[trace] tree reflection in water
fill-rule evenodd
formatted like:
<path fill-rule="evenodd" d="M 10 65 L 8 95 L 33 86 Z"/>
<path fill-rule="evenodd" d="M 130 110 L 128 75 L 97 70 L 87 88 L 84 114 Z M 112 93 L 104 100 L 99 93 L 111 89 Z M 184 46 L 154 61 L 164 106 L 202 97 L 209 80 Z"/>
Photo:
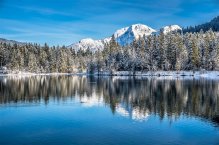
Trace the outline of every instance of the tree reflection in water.
<path fill-rule="evenodd" d="M 201 79 L 171 79 L 149 78 L 138 78 L 116 77 L 100 77 L 58 76 L 35 76 L 31 77 L 0 77 L 0 105 L 15 103 L 36 103 L 45 102 L 46 104 L 52 101 L 67 101 L 70 99 L 78 99 L 84 106 L 101 105 L 108 105 L 111 109 L 113 113 L 117 112 L 123 116 L 130 117 L 135 120 L 145 120 L 151 114 L 156 114 L 162 119 L 166 116 L 171 119 L 176 119 L 182 115 L 199 117 L 210 120 L 219 124 L 218 114 L 219 116 L 219 81 L 215 80 Z"/>

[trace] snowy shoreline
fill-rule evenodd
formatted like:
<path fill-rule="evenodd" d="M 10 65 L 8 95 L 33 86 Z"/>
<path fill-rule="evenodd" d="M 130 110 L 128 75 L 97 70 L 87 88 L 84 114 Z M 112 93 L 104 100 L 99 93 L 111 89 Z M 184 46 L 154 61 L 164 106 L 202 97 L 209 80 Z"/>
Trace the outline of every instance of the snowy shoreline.
<path fill-rule="evenodd" d="M 87 73 L 32 73 L 26 72 L 22 72 L 20 73 L 15 73 L 1 74 L 0 72 L 0 76 L 51 76 L 66 75 L 87 75 Z"/>
<path fill-rule="evenodd" d="M 30 73 L 26 72 L 14 73 L 4 74 L 0 74 L 0 76 L 48 76 L 67 75 L 73 75 L 82 76 L 80 75 L 87 76 L 91 76 L 89 75 L 98 76 L 137 76 L 156 77 L 185 77 L 183 76 L 190 77 L 194 77 L 213 78 L 219 78 L 219 71 L 155 71 L 141 72 L 135 71 L 137 72 L 125 71 L 124 71 L 106 72 L 108 71 L 104 72 L 96 72 L 92 74 L 84 72 L 80 73 Z"/>

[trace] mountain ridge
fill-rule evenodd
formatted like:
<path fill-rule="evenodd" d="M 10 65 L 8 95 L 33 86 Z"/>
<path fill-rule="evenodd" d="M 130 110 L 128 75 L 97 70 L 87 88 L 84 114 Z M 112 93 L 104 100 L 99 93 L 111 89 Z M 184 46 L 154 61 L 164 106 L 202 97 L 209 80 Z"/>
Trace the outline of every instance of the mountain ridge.
<path fill-rule="evenodd" d="M 10 40 L 2 38 L 0 38 L 0 43 L 4 43 L 13 45 L 14 44 L 23 45 L 27 43 L 24 42 L 19 42 L 14 40 Z"/>
<path fill-rule="evenodd" d="M 202 30 L 205 32 L 211 29 L 216 32 L 218 32 L 219 30 L 219 16 L 216 17 L 211 20 L 211 21 L 201 24 L 194 26 L 190 26 L 186 28 L 183 28 L 183 31 L 184 33 L 189 32 L 200 32 Z"/>
<path fill-rule="evenodd" d="M 176 25 L 171 25 L 163 27 L 159 30 L 158 31 L 146 25 L 142 24 L 138 23 L 140 24 L 134 24 L 128 27 L 125 27 L 117 30 L 113 33 L 111 37 L 104 38 L 99 40 L 95 40 L 91 38 L 87 38 L 83 39 L 76 43 L 74 43 L 68 46 L 68 48 L 71 48 L 77 51 L 81 49 L 82 50 L 86 50 L 88 49 L 92 51 L 102 50 L 103 49 L 105 44 L 107 43 L 114 37 L 118 44 L 122 46 L 123 46 L 127 45 L 131 43 L 135 40 L 139 39 L 140 37 L 147 36 L 157 33 L 158 34 L 162 32 L 164 32 L 164 34 L 171 33 L 169 32 L 181 30 L 183 29 L 180 26 Z"/>

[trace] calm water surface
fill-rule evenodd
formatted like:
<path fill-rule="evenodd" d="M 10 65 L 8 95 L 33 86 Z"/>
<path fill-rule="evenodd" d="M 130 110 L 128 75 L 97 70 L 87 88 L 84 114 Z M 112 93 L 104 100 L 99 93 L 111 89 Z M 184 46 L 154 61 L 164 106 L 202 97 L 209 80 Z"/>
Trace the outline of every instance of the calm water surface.
<path fill-rule="evenodd" d="M 16 77 L 0 77 L 0 145 L 101 145 L 152 145 L 156 144 L 169 145 L 167 144 L 182 145 L 188 144 L 195 145 L 219 145 L 219 80 L 195 79 L 181 79 L 175 80 L 155 78 L 102 77 L 104 78 L 90 77 L 64 76 L 35 76 L 22 78 Z"/>

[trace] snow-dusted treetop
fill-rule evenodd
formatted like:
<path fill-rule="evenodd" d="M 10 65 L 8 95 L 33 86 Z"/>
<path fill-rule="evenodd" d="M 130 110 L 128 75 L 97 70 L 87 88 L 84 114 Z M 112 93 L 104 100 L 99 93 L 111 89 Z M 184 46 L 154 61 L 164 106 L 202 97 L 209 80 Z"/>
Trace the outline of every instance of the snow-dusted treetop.
<path fill-rule="evenodd" d="M 135 25 L 130 25 L 132 26 L 122 28 L 116 31 L 113 35 L 118 43 L 119 44 L 123 46 L 131 43 L 135 40 L 137 40 L 141 37 L 146 36 L 148 36 L 157 32 L 157 31 L 150 27 L 146 25 L 142 24 L 133 24 Z M 80 49 L 85 50 L 89 49 L 92 51 L 102 50 L 104 48 L 104 44 L 109 43 L 109 42 L 112 38 L 113 37 L 109 37 L 99 40 L 94 40 L 91 38 L 83 39 L 77 43 L 75 43 L 69 46 L 69 47 L 74 49 L 77 51 Z M 161 31 L 163 31 L 165 35 L 166 34 L 173 31 L 183 30 L 177 25 L 172 25 L 161 28 L 160 32 Z"/>

